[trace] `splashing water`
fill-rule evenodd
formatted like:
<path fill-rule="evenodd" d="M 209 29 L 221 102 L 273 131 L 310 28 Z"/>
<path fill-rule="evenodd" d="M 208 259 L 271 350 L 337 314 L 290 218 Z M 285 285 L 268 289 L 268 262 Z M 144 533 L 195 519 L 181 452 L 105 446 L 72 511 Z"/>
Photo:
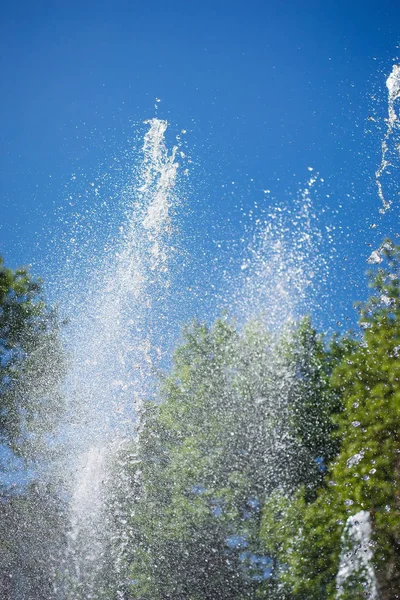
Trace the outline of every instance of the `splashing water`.
<path fill-rule="evenodd" d="M 143 400 L 154 395 L 154 371 L 159 363 L 165 344 L 160 333 L 168 318 L 167 309 L 172 274 L 171 270 L 174 233 L 173 219 L 177 203 L 176 188 L 178 165 L 176 160 L 177 148 L 168 151 L 165 140 L 168 123 L 157 118 L 146 122 L 149 128 L 144 138 L 141 163 L 135 183 L 128 189 L 126 218 L 120 229 L 120 239 L 111 243 L 103 260 L 96 260 L 88 280 L 88 292 L 81 303 L 72 298 L 68 313 L 75 315 L 69 335 L 70 365 L 64 391 L 70 403 L 69 420 L 61 428 L 66 447 L 64 463 L 58 467 L 64 477 L 69 495 L 69 534 L 63 572 L 55 590 L 57 600 L 88 600 L 109 597 L 111 588 L 119 599 L 124 599 L 128 575 L 125 570 L 124 553 L 129 547 L 129 516 L 125 515 L 130 496 L 136 493 L 129 476 L 129 466 L 135 462 L 133 438 L 136 448 L 140 442 L 140 414 Z M 231 274 L 231 282 L 235 289 L 230 291 L 233 312 L 244 321 L 261 317 L 264 327 L 276 332 L 308 312 L 316 281 L 323 281 L 328 266 L 318 250 L 322 241 L 312 205 L 311 190 L 319 178 L 313 173 L 305 188 L 291 206 L 275 206 L 256 226 L 252 241 L 246 249 L 239 276 Z M 288 443 L 280 439 L 275 443 L 281 455 L 289 454 Z M 294 373 L 283 371 L 281 379 L 289 386 Z M 271 461 L 271 473 L 280 474 L 277 462 Z M 285 408 L 277 401 L 277 410 Z"/>
<path fill-rule="evenodd" d="M 164 136 L 167 126 L 167 122 L 154 119 L 147 122 L 151 127 L 145 136 L 143 149 L 144 159 L 139 179 L 140 185 L 133 191 L 126 224 L 121 228 L 121 238 L 111 257 L 107 257 L 101 273 L 94 273 L 88 295 L 83 304 L 71 345 L 73 353 L 69 379 L 69 390 L 74 399 L 74 409 L 89 411 L 92 419 L 90 429 L 109 430 L 110 424 L 122 429 L 126 423 L 120 415 L 127 411 L 128 427 L 131 423 L 132 409 L 137 409 L 147 390 L 143 387 L 156 357 L 150 336 L 152 329 L 147 325 L 154 316 L 152 309 L 154 302 L 163 302 L 169 283 L 167 274 L 168 258 L 168 247 L 167 240 L 171 235 L 170 209 L 174 199 L 174 187 L 176 176 L 175 147 L 170 155 L 165 145 Z"/>
<path fill-rule="evenodd" d="M 394 133 L 398 128 L 398 116 L 395 109 L 395 103 L 400 97 L 400 65 L 394 65 L 392 71 L 387 80 L 386 84 L 388 91 L 388 109 L 387 130 L 382 143 L 382 154 L 381 163 L 376 173 L 376 180 L 378 191 L 378 195 L 382 202 L 382 207 L 380 212 L 383 213 L 391 206 L 392 201 L 387 200 L 384 194 L 381 178 L 392 164 L 391 160 L 388 157 L 393 150 L 399 153 L 399 144 L 395 141 L 391 145 L 391 139 Z"/>
<path fill-rule="evenodd" d="M 104 549 L 104 533 L 107 522 L 104 503 L 106 467 L 106 446 L 101 447 L 91 447 L 85 455 L 83 455 L 77 469 L 77 474 L 70 504 L 71 526 L 69 537 L 68 557 L 72 564 L 72 574 L 74 593 L 85 592 L 88 598 L 93 598 L 94 589 L 88 584 L 86 572 L 89 571 L 91 575 L 91 582 L 95 580 L 98 573 L 101 569 Z"/>
<path fill-rule="evenodd" d="M 143 226 L 146 231 L 150 245 L 150 266 L 152 270 L 159 268 L 166 270 L 167 257 L 166 248 L 161 245 L 163 237 L 170 231 L 171 224 L 169 210 L 170 206 L 168 194 L 175 184 L 177 165 L 175 159 L 177 147 L 174 147 L 169 157 L 164 142 L 164 137 L 168 122 L 154 119 L 145 123 L 150 123 L 150 129 L 144 139 L 143 185 L 138 189 L 144 198 L 151 196 L 152 200 L 147 206 L 145 216 L 143 220 Z"/>
<path fill-rule="evenodd" d="M 322 242 L 322 235 L 318 227 L 311 194 L 312 189 L 318 180 L 318 174 L 312 174 L 304 188 L 290 205 L 277 205 L 270 210 L 264 219 L 259 221 L 250 243 L 246 249 L 246 254 L 242 262 L 239 284 L 233 294 L 235 301 L 235 312 L 245 320 L 251 317 L 261 319 L 269 330 L 275 331 L 309 313 L 315 291 L 316 282 L 324 281 L 328 271 L 327 261 L 319 250 Z"/>
<path fill-rule="evenodd" d="M 138 415 L 143 398 L 152 394 L 153 371 L 161 354 L 152 337 L 159 330 L 157 319 L 163 319 L 162 311 L 154 309 L 164 303 L 169 285 L 168 272 L 168 243 L 172 236 L 171 211 L 176 198 L 174 191 L 178 165 L 175 159 L 176 147 L 169 153 L 165 143 L 166 121 L 153 119 L 146 122 L 150 127 L 144 138 L 142 167 L 139 174 L 139 184 L 132 191 L 125 224 L 121 230 L 121 238 L 113 255 L 106 257 L 100 273 L 93 273 L 86 298 L 78 307 L 70 342 L 70 366 L 65 388 L 70 403 L 69 422 L 62 427 L 63 437 L 67 436 L 65 463 L 60 469 L 70 474 L 70 528 L 63 598 L 98 598 L 100 593 L 96 585 L 97 574 L 101 569 L 110 568 L 107 547 L 113 526 L 107 514 L 107 496 L 109 488 L 116 484 L 115 473 L 112 482 L 110 468 L 124 440 L 134 438 L 138 424 Z"/>
<path fill-rule="evenodd" d="M 337 594 L 337 599 L 339 600 L 344 596 L 345 592 L 356 591 L 357 586 L 361 586 L 364 592 L 366 600 L 378 600 L 378 595 L 376 578 L 372 562 L 373 554 L 371 538 L 371 526 L 370 515 L 368 511 L 361 511 L 356 514 L 348 518 L 341 539 L 341 546 L 340 565 L 336 580 Z"/>

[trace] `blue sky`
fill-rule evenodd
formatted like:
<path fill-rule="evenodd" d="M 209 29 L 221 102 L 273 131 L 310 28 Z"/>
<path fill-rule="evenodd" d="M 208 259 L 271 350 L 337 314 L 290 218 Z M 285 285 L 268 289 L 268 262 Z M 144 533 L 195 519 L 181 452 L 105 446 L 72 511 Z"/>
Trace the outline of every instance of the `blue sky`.
<path fill-rule="evenodd" d="M 171 123 L 171 144 L 179 130 L 186 129 L 185 150 L 193 161 L 184 193 L 183 230 L 199 266 L 189 276 L 209 287 L 219 278 L 215 274 L 205 279 L 204 272 L 213 273 L 218 241 L 228 246 L 243 235 L 248 212 L 256 204 L 267 211 L 269 202 L 288 203 L 306 183 L 311 165 L 325 181 L 315 190 L 315 207 L 323 226 L 335 227 L 333 245 L 337 248 L 329 270 L 329 306 L 321 303 L 322 322 L 326 328 L 353 316 L 352 302 L 365 296 L 365 260 L 385 235 L 393 235 L 398 222 L 398 205 L 382 217 L 374 180 L 387 113 L 385 81 L 398 54 L 400 5 L 386 0 L 379 2 L 254 1 L 240 2 L 116 2 L 21 2 L 3 7 L 0 28 L 1 61 L 0 104 L 2 158 L 0 176 L 2 212 L 0 227 L 0 250 L 9 266 L 32 263 L 34 272 L 44 274 L 49 283 L 65 259 L 62 228 L 68 228 L 80 206 L 69 206 L 68 195 L 87 196 L 89 183 L 103 177 L 115 158 L 120 167 L 109 176 L 119 181 L 129 175 L 131 147 L 139 148 L 144 119 L 153 117 L 155 98 L 160 98 L 157 114 Z"/>

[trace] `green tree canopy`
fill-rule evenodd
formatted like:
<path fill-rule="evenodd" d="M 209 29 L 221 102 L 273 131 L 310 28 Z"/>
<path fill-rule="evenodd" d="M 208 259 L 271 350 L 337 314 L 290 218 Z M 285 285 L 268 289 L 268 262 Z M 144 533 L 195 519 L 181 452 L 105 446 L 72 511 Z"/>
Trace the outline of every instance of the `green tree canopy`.
<path fill-rule="evenodd" d="M 53 448 L 49 438 L 56 425 L 64 406 L 60 385 L 65 366 L 60 337 L 60 324 L 55 311 L 46 305 L 40 281 L 31 277 L 26 269 L 13 270 L 6 268 L 0 257 L 0 450 L 3 464 L 7 462 L 5 457 L 14 456 L 14 472 L 5 464 L 0 481 L 0 596 L 6 600 L 51 600 L 54 596 L 53 583 L 56 577 L 56 564 L 60 563 L 64 544 L 61 532 L 64 525 L 61 504 L 55 493 L 54 485 L 28 477 L 28 469 L 32 474 L 39 461 L 45 462 Z"/>
<path fill-rule="evenodd" d="M 53 429 L 63 408 L 63 401 L 59 384 L 65 368 L 60 336 L 60 324 L 55 310 L 48 307 L 44 300 L 41 281 L 30 276 L 26 269 L 11 270 L 5 267 L 0 256 L 0 438 L 18 454 L 32 456 L 33 452 L 37 454 L 44 449 L 40 435 L 46 435 Z"/>
<path fill-rule="evenodd" d="M 195 323 L 185 331 L 183 343 L 175 353 L 173 368 L 163 382 L 161 404 L 147 404 L 144 409 L 138 449 L 140 490 L 132 527 L 135 534 L 132 565 L 133 593 L 136 598 L 228 599 L 237 598 L 253 598 L 260 581 L 267 576 L 272 558 L 264 555 L 259 538 L 260 508 L 277 488 L 290 495 L 303 484 L 311 494 L 321 480 L 321 462 L 331 455 L 330 445 L 321 443 L 330 434 L 331 422 L 324 416 L 330 399 L 327 389 L 327 358 L 321 342 L 308 321 L 279 336 L 268 333 L 260 323 L 251 323 L 241 330 L 222 318 L 211 327 Z M 306 413 L 312 414 L 312 427 L 306 427 Z"/>
<path fill-rule="evenodd" d="M 359 305 L 361 334 L 357 342 L 344 339 L 342 345 L 343 357 L 332 373 L 331 384 L 340 409 L 333 418 L 337 426 L 333 434 L 339 452 L 329 466 L 324 482 L 315 501 L 305 502 L 305 494 L 300 492 L 294 497 L 280 496 L 264 507 L 262 534 L 267 552 L 271 546 L 278 549 L 280 563 L 283 567 L 280 578 L 280 587 L 296 599 L 319 600 L 337 598 L 337 575 L 344 545 L 344 531 L 350 517 L 359 514 L 368 514 L 372 524 L 373 566 L 380 600 L 395 600 L 400 589 L 400 387 L 400 248 L 387 240 L 380 249 L 382 263 L 377 272 L 369 274 L 373 293 L 367 302 Z M 341 589 L 341 600 L 361 599 L 366 597 L 368 586 L 368 572 L 355 569 Z M 354 564 L 354 548 L 348 560 Z"/>

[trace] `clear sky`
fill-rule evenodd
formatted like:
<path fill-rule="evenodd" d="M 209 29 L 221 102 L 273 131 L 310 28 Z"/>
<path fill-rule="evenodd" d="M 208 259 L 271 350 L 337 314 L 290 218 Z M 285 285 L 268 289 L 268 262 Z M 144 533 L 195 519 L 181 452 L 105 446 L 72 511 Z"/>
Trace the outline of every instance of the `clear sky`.
<path fill-rule="evenodd" d="M 335 228 L 331 244 L 337 249 L 329 263 L 329 307 L 323 308 L 325 324 L 330 327 L 352 314 L 352 302 L 365 296 L 366 259 L 385 235 L 393 236 L 399 217 L 399 204 L 380 217 L 374 174 L 380 162 L 380 148 L 387 111 L 385 81 L 398 54 L 400 5 L 392 1 L 219 1 L 79 1 L 40 1 L 3 4 L 0 31 L 1 60 L 0 95 L 1 142 L 1 194 L 0 251 L 9 266 L 32 263 L 34 272 L 52 278 L 51 270 L 60 267 L 67 254 L 62 250 L 63 236 L 77 214 L 87 205 L 91 182 L 108 179 L 109 186 L 129 175 L 131 148 L 138 149 L 144 130 L 142 122 L 155 115 L 155 98 L 160 98 L 156 115 L 171 122 L 171 142 L 182 129 L 186 130 L 184 149 L 191 159 L 188 181 L 184 187 L 185 219 L 182 235 L 192 240 L 192 253 L 198 253 L 198 272 L 194 267 L 191 277 L 200 280 L 216 259 L 219 243 L 228 245 L 243 234 L 248 212 L 256 203 L 261 211 L 274 201 L 286 205 L 305 186 L 311 166 L 324 180 L 315 189 L 315 208 L 323 227 Z"/>

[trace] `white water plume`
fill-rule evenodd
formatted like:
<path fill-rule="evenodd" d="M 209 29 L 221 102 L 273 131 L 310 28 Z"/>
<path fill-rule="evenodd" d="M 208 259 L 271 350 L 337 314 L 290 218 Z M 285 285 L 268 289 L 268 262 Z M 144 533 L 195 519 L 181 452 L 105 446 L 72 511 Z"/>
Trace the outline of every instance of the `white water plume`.
<path fill-rule="evenodd" d="M 92 447 L 81 458 L 77 467 L 76 476 L 70 504 L 70 528 L 66 560 L 69 573 L 69 583 L 70 589 L 67 590 L 67 597 L 71 597 L 70 592 L 74 595 L 83 590 L 87 598 L 96 598 L 95 591 L 96 576 L 103 567 L 104 545 L 104 534 L 107 524 L 107 516 L 105 512 L 104 496 L 106 492 L 105 478 L 107 474 L 106 465 L 108 447 Z"/>
<path fill-rule="evenodd" d="M 70 353 L 70 365 L 65 387 L 69 405 L 69 422 L 63 425 L 63 436 L 67 438 L 64 471 L 75 473 L 70 484 L 70 535 L 63 598 L 100 598 L 95 588 L 96 572 L 106 566 L 107 524 L 106 505 L 107 487 L 110 483 L 109 465 L 123 440 L 133 439 L 137 430 L 137 416 L 143 399 L 150 395 L 154 369 L 161 352 L 155 345 L 153 336 L 157 334 L 158 320 L 166 317 L 159 313 L 159 307 L 164 303 L 169 284 L 168 274 L 169 242 L 172 233 L 171 220 L 171 208 L 175 200 L 174 190 L 178 166 L 175 160 L 176 148 L 169 152 L 165 143 L 166 121 L 153 119 L 146 122 L 150 127 L 144 139 L 142 164 L 137 182 L 133 184 L 125 223 L 121 228 L 121 236 L 113 255 L 106 254 L 101 272 L 94 272 L 88 283 L 88 291 L 83 303 L 74 306 L 73 329 L 69 343 Z M 118 485 L 114 475 L 113 485 Z"/>
<path fill-rule="evenodd" d="M 70 402 L 70 420 L 64 430 L 68 450 L 62 472 L 71 472 L 70 491 L 70 527 L 63 579 L 57 600 L 82 600 L 106 597 L 108 576 L 117 580 L 118 597 L 124 598 L 125 569 L 123 555 L 129 544 L 129 524 L 125 515 L 127 495 L 133 491 L 127 479 L 127 453 L 132 452 L 129 442 L 137 437 L 138 417 L 144 398 L 152 396 L 154 375 L 161 353 L 160 331 L 166 318 L 166 308 L 169 291 L 172 242 L 174 230 L 172 219 L 176 202 L 175 185 L 177 177 L 176 147 L 170 153 L 165 145 L 166 122 L 153 119 L 144 138 L 143 158 L 137 179 L 124 195 L 129 204 L 118 242 L 111 242 L 103 262 L 99 258 L 88 281 L 88 292 L 82 303 L 73 305 L 73 333 L 69 338 L 70 366 L 65 388 Z M 322 280 L 326 265 L 319 252 L 321 239 L 312 205 L 311 190 L 319 176 L 312 174 L 305 188 L 291 207 L 275 206 L 257 226 L 256 232 L 243 260 L 240 281 L 232 302 L 234 312 L 244 321 L 261 316 L 265 327 L 273 331 L 298 318 L 314 290 L 316 278 Z M 290 442 L 283 437 L 276 442 L 275 452 L 282 456 L 288 454 Z M 292 382 L 292 374 L 285 371 L 279 380 Z M 280 387 L 276 406 L 283 410 Z M 271 472 L 278 473 L 277 462 L 271 461 Z"/>
<path fill-rule="evenodd" d="M 248 247 L 241 266 L 241 274 L 235 295 L 235 306 L 237 314 L 241 314 L 243 319 L 260 318 L 271 331 L 277 330 L 309 313 L 315 291 L 315 284 L 324 280 L 328 269 L 326 260 L 320 251 L 322 240 L 322 234 L 318 227 L 311 194 L 312 189 L 318 179 L 318 174 L 312 174 L 303 190 L 291 205 L 278 205 L 272 208 L 265 217 L 256 221 L 256 230 Z"/>
<path fill-rule="evenodd" d="M 340 565 L 336 580 L 337 594 L 337 599 L 340 600 L 346 592 L 357 591 L 357 586 L 361 586 L 364 592 L 366 600 L 378 600 L 378 595 L 376 578 L 372 562 L 373 554 L 371 535 L 372 532 L 369 512 L 363 510 L 348 518 L 341 539 L 341 546 Z"/>
<path fill-rule="evenodd" d="M 400 65 L 395 64 L 386 82 L 386 86 L 388 90 L 388 108 L 387 129 L 386 133 L 382 142 L 382 151 L 381 162 L 379 167 L 375 174 L 379 197 L 382 202 L 381 212 L 384 213 L 391 205 L 393 201 L 386 198 L 384 192 L 381 178 L 392 164 L 392 162 L 389 157 L 391 153 L 398 158 L 399 150 L 400 146 L 397 139 L 392 140 L 392 136 L 399 128 L 399 120 L 398 115 L 395 109 L 395 103 L 400 97 Z"/>
<path fill-rule="evenodd" d="M 83 430 L 85 436 L 95 433 L 115 435 L 114 427 L 124 430 L 125 426 L 130 427 L 134 413 L 146 392 L 144 381 L 157 357 L 157 352 L 153 347 L 148 323 L 158 317 L 152 309 L 155 302 L 163 300 L 169 283 L 166 273 L 168 265 L 168 237 L 171 232 L 170 207 L 174 200 L 174 189 L 177 167 L 175 160 L 175 147 L 170 155 L 163 140 L 168 123 L 154 119 L 148 122 L 150 127 L 145 136 L 143 150 L 144 159 L 137 187 L 132 192 L 126 223 L 121 226 L 121 236 L 112 255 L 107 255 L 100 273 L 94 272 L 88 284 L 88 293 L 73 319 L 75 325 L 71 345 L 71 364 L 67 384 L 68 395 L 73 399 L 73 422 L 76 427 Z M 86 419 L 90 419 L 90 428 L 86 426 Z"/>

